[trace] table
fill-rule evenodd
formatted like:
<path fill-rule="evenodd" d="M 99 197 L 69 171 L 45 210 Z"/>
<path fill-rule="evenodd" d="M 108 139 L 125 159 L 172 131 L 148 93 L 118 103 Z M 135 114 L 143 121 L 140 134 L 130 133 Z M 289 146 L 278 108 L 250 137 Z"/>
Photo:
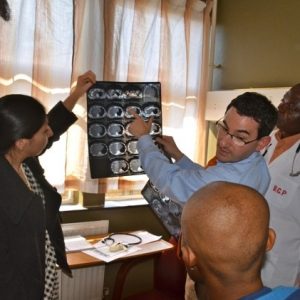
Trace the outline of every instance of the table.
<path fill-rule="evenodd" d="M 174 246 L 170 243 L 164 240 L 160 239 L 160 240 L 146 244 L 138 245 L 141 249 L 135 252 L 131 253 L 124 257 L 119 258 L 109 263 L 122 261 L 121 267 L 118 271 L 113 292 L 112 299 L 117 300 L 121 299 L 124 284 L 128 273 L 133 266 L 143 261 L 160 254 L 161 252 L 171 250 Z M 82 252 L 72 252 L 67 254 L 67 260 L 69 265 L 71 269 L 75 269 L 94 266 L 99 265 L 107 264 L 107 263 L 94 257 L 88 255 Z M 95 243 L 100 240 L 103 236 L 91 236 L 85 238 L 92 243 Z"/>

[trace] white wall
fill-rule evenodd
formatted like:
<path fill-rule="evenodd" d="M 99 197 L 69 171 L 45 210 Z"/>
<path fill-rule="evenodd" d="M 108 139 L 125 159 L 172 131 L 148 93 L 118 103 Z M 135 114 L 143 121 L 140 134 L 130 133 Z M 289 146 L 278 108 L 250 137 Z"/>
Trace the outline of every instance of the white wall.
<path fill-rule="evenodd" d="M 219 91 L 209 91 L 207 94 L 206 111 L 205 115 L 205 119 L 209 121 L 216 121 L 223 117 L 224 113 L 229 102 L 237 96 L 245 92 L 257 92 L 262 94 L 269 98 L 274 104 L 277 107 L 281 100 L 283 96 L 290 87 L 282 87 L 280 88 L 264 88 L 242 89 L 227 90 Z"/>

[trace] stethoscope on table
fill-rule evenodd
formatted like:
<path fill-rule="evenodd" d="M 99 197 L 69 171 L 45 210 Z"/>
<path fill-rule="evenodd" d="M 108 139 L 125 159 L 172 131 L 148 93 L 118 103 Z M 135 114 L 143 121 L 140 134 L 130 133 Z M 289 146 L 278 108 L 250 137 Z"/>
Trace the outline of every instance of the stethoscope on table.
<path fill-rule="evenodd" d="M 297 147 L 293 158 L 291 170 L 289 174 L 289 176 L 294 177 L 296 177 L 300 175 L 300 170 L 296 172 L 295 170 L 294 172 L 294 167 L 296 158 L 300 151 L 300 144 L 299 142 L 298 147 Z M 262 155 L 265 156 L 267 154 L 268 150 L 268 148 L 273 144 L 270 144 L 267 149 L 266 149 Z"/>
<path fill-rule="evenodd" d="M 141 243 L 142 243 L 142 238 L 137 235 L 130 233 L 112 233 L 108 235 L 108 236 L 101 240 L 102 243 L 109 247 L 109 251 L 111 252 L 115 252 L 128 249 L 129 246 L 137 245 Z M 130 242 L 117 242 L 116 240 L 118 236 L 121 236 L 126 237 L 130 239 Z"/>

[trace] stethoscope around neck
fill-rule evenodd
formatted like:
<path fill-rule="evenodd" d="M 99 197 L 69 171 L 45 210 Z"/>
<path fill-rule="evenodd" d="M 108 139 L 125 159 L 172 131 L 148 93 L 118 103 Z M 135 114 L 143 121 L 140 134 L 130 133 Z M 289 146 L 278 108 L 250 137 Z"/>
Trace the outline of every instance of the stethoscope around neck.
<path fill-rule="evenodd" d="M 289 176 L 294 177 L 296 177 L 300 175 L 300 170 L 296 171 L 294 171 L 294 167 L 296 158 L 300 151 L 300 143 L 299 143 L 294 154 L 292 162 L 291 170 L 289 174 Z M 268 148 L 273 144 L 269 144 L 269 145 L 262 155 L 265 156 L 267 154 L 268 150 Z"/>
<path fill-rule="evenodd" d="M 300 170 L 298 171 L 294 171 L 294 166 L 297 154 L 298 155 L 300 151 L 300 143 L 299 143 L 297 148 L 296 149 L 293 159 L 292 164 L 291 173 L 290 171 L 289 176 L 294 177 L 296 177 L 300 175 Z"/>

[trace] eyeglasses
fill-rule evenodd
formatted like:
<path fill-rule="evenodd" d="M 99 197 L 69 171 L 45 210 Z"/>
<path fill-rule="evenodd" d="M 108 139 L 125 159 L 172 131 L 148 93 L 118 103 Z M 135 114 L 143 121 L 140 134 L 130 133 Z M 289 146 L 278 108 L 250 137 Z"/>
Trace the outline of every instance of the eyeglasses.
<path fill-rule="evenodd" d="M 250 141 L 244 141 L 244 139 L 235 135 L 229 133 L 229 129 L 227 127 L 224 123 L 223 118 L 216 122 L 217 129 L 218 131 L 218 135 L 229 135 L 233 143 L 237 146 L 243 146 L 247 144 L 251 143 L 258 140 L 259 138 L 254 139 Z"/>

